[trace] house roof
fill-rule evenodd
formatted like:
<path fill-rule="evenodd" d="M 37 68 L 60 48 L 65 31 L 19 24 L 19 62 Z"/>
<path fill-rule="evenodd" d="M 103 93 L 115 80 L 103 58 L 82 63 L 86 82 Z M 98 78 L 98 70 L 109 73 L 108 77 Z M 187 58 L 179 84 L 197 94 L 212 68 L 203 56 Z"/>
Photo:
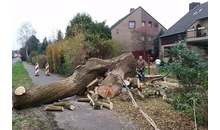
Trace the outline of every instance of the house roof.
<path fill-rule="evenodd" d="M 110 31 L 111 30 L 117 26 L 119 24 L 125 19 L 129 16 L 139 8 L 141 8 L 143 10 L 157 22 L 164 28 L 167 29 L 161 24 L 153 17 L 146 11 L 140 6 L 139 7 L 132 11 L 128 14 L 122 18 L 113 25 L 110 27 Z"/>
<path fill-rule="evenodd" d="M 198 20 L 200 19 L 207 18 L 208 16 L 208 2 L 206 2 L 197 6 L 193 9 L 191 10 L 184 16 L 172 26 L 159 37 L 165 37 L 171 35 L 178 34 L 186 31 L 186 29 L 187 29 L 194 23 Z M 197 11 L 199 12 L 200 13 L 197 13 L 196 15 L 195 11 L 196 13 Z M 199 11 L 199 9 L 201 11 L 200 12 Z M 203 9 L 201 10 L 200 9 Z"/>

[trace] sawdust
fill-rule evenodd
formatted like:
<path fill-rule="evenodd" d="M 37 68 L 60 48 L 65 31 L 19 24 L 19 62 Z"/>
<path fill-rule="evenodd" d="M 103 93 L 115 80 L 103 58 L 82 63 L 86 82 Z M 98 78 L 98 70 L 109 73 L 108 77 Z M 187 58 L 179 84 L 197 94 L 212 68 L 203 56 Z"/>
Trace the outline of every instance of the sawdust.
<path fill-rule="evenodd" d="M 193 117 L 185 113 L 177 112 L 179 111 L 174 111 L 170 109 L 170 104 L 167 103 L 163 101 L 162 97 L 158 97 L 154 98 L 148 98 L 144 100 L 135 99 L 137 103 L 145 113 L 153 119 L 157 126 L 160 130 L 189 130 L 194 129 L 194 124 Z M 125 114 L 128 119 L 129 120 L 135 122 L 139 124 L 141 130 L 149 130 L 154 129 L 149 123 L 142 115 L 133 105 L 132 107 L 132 103 L 127 101 L 121 101 L 118 96 L 111 100 L 113 101 L 114 106 L 113 110 Z M 201 126 L 198 126 L 198 130 L 206 130 L 209 129 Z"/>

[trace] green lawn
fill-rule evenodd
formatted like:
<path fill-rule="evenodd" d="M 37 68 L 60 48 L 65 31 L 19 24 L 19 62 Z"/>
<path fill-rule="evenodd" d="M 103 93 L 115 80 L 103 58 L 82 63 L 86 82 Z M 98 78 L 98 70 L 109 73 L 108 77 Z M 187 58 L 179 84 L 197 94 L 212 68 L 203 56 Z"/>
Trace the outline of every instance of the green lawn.
<path fill-rule="evenodd" d="M 12 85 L 15 85 L 15 87 L 13 87 L 13 89 L 16 88 L 20 86 L 28 87 L 32 87 L 34 86 L 30 77 L 29 76 L 27 71 L 24 67 L 21 61 L 20 61 L 15 64 L 14 65 L 12 68 Z"/>

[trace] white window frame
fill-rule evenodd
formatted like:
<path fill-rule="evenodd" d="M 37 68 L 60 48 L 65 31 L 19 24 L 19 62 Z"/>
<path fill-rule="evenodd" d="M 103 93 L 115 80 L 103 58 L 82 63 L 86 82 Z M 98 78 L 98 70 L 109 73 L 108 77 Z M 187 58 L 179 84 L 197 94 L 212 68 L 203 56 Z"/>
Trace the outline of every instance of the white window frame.
<path fill-rule="evenodd" d="M 128 23 L 129 29 L 134 29 L 135 27 L 135 21 L 129 21 L 129 25 Z"/>
<path fill-rule="evenodd" d="M 145 21 L 142 21 L 141 25 L 144 26 L 145 26 Z"/>

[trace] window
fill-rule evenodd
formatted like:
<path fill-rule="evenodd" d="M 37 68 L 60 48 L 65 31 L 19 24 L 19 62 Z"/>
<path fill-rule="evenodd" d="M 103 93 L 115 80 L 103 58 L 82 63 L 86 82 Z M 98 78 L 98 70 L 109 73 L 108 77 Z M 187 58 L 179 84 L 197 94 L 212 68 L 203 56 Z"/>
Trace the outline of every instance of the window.
<path fill-rule="evenodd" d="M 145 21 L 142 21 L 142 26 L 145 26 Z"/>
<path fill-rule="evenodd" d="M 154 23 L 154 27 L 157 28 L 158 28 L 158 23 Z"/>
<path fill-rule="evenodd" d="M 149 49 L 148 52 L 149 55 L 153 54 L 152 53 L 152 49 Z"/>
<path fill-rule="evenodd" d="M 168 47 L 164 47 L 164 57 L 169 57 L 171 54 L 171 47 L 169 45 Z"/>
<path fill-rule="evenodd" d="M 151 36 L 148 36 L 148 41 L 151 41 L 152 40 Z"/>
<path fill-rule="evenodd" d="M 149 21 L 148 23 L 148 27 L 152 27 L 152 21 Z"/>
<path fill-rule="evenodd" d="M 142 35 L 141 40 L 144 41 L 145 39 L 144 35 L 143 37 Z"/>
<path fill-rule="evenodd" d="M 135 28 L 135 21 L 129 21 L 129 29 L 131 29 Z"/>

